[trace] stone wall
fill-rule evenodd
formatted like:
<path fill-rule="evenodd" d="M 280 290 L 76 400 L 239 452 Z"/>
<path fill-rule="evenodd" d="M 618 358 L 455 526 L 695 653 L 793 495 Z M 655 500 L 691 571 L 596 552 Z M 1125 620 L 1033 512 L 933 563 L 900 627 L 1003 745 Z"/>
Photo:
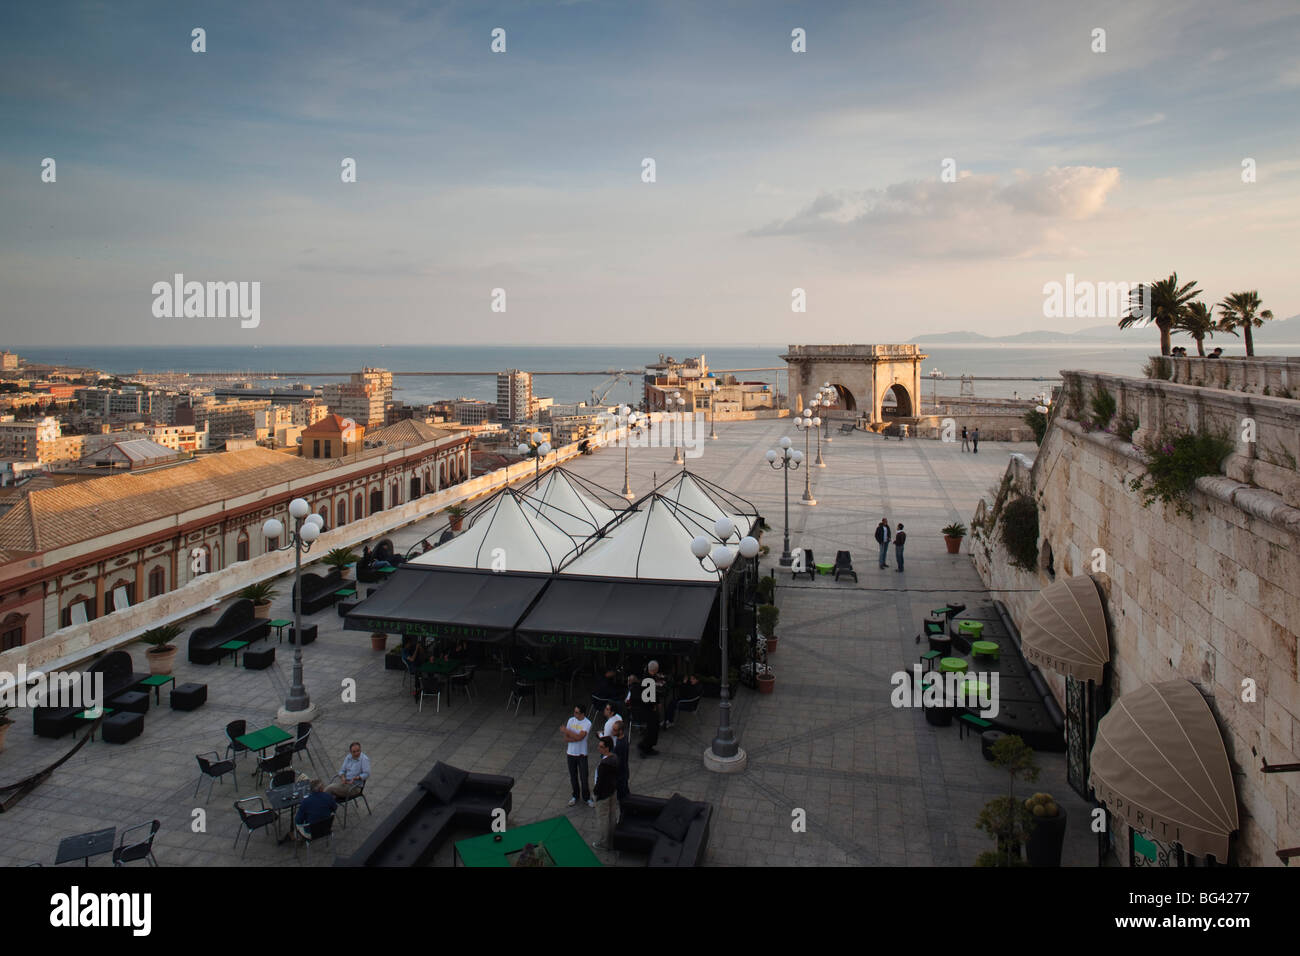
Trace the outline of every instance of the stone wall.
<path fill-rule="evenodd" d="M 1175 383 L 1285 398 L 1300 398 L 1300 357 L 1239 356 L 1235 357 L 1223 356 L 1217 359 L 1190 356 L 1186 357 L 1163 357 Z"/>
<path fill-rule="evenodd" d="M 1104 592 L 1111 629 L 1112 702 L 1145 683 L 1183 677 L 1202 689 L 1218 721 L 1237 782 L 1241 827 L 1234 841 L 1233 861 L 1246 866 L 1281 865 L 1274 851 L 1300 845 L 1300 774 L 1261 774 L 1261 763 L 1300 763 L 1300 686 L 1296 628 L 1300 620 L 1300 512 L 1279 494 L 1220 475 L 1200 478 L 1191 494 L 1191 519 L 1157 503 L 1146 509 L 1127 482 L 1142 472 L 1141 457 L 1129 441 L 1060 416 L 1054 419 L 1031 470 L 1014 460 L 1008 470 L 1010 481 L 1035 495 L 1040 512 L 1040 567 L 1035 574 L 1011 569 L 996 539 L 973 538 L 971 552 L 982 577 L 1019 621 L 1049 577 L 1044 567 L 1044 549 L 1051 548 L 1056 575 L 1091 574 L 1099 556 L 1105 568 L 1092 573 Z M 1246 395 L 1085 373 L 1068 373 L 1092 384 L 1102 380 L 1122 396 L 1119 407 L 1138 411 L 1145 431 L 1172 424 L 1260 416 L 1261 436 L 1289 422 L 1293 442 L 1300 403 L 1283 401 L 1291 410 Z M 1255 683 L 1256 699 L 1243 702 L 1243 680 Z M 1057 677 L 1054 689 L 1060 695 L 1064 683 Z"/>

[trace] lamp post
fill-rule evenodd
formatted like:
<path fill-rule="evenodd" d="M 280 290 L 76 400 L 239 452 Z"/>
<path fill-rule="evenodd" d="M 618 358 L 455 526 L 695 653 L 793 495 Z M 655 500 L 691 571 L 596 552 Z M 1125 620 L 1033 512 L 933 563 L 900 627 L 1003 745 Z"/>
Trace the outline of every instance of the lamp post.
<path fill-rule="evenodd" d="M 714 426 L 715 420 L 715 407 L 717 399 L 718 387 L 715 381 L 710 397 L 710 433 L 709 438 L 715 441 L 718 437 Z"/>
<path fill-rule="evenodd" d="M 667 401 L 670 411 L 671 418 L 671 409 L 675 402 L 677 408 L 678 418 L 677 422 L 678 430 L 678 434 L 674 435 L 675 439 L 680 438 L 684 427 L 684 423 L 682 419 L 683 410 L 685 403 L 685 399 L 681 397 L 680 392 L 674 392 L 672 397 Z M 675 456 L 673 460 L 674 464 L 681 465 L 685 465 L 684 450 L 680 445 L 675 444 Z"/>
<path fill-rule="evenodd" d="M 535 458 L 535 488 L 540 481 L 540 463 L 552 450 L 550 443 L 542 440 L 542 433 L 534 431 L 529 437 L 529 443 L 520 443 L 517 447 L 518 453 L 522 456 Z"/>
<path fill-rule="evenodd" d="M 783 470 L 784 486 L 784 536 L 783 551 L 779 561 L 780 565 L 787 567 L 792 564 L 792 556 L 790 548 L 789 522 L 789 484 L 788 479 L 790 470 L 797 470 L 803 459 L 803 453 L 791 447 L 793 442 L 787 437 L 782 437 L 779 442 L 780 452 L 769 450 L 765 457 L 771 468 Z"/>
<path fill-rule="evenodd" d="M 820 426 L 822 422 L 822 417 L 812 417 L 812 426 L 816 429 L 817 439 L 817 456 L 815 462 L 816 467 L 825 468 L 826 466 L 821 453 L 821 440 L 822 438 Z M 812 401 L 812 411 L 816 412 L 817 407 L 824 405 L 824 400 L 820 397 Z"/>
<path fill-rule="evenodd" d="M 823 385 L 821 392 L 821 405 L 823 409 L 828 409 L 835 404 L 837 397 L 837 392 L 828 382 Z M 830 420 L 828 416 L 822 415 L 826 425 L 825 430 L 825 440 L 828 444 L 834 440 L 830 432 Z"/>
<path fill-rule="evenodd" d="M 736 772 L 743 769 L 747 758 L 739 747 L 730 724 L 729 659 L 728 636 L 728 571 L 738 554 L 725 543 L 734 535 L 738 537 L 738 529 L 730 518 L 722 517 L 716 521 L 714 531 L 720 543 L 715 544 L 703 534 L 694 538 L 690 546 L 691 552 L 705 569 L 711 567 L 718 574 L 721 587 L 720 600 L 720 632 L 721 680 L 718 730 L 711 746 L 704 756 L 706 769 L 722 772 Z M 739 541 L 738 553 L 748 559 L 757 554 L 759 547 L 758 541 L 749 535 Z"/>
<path fill-rule="evenodd" d="M 808 455 L 810 439 L 809 432 L 815 427 L 814 420 L 819 423 L 819 419 L 814 419 L 812 415 L 812 407 L 805 408 L 804 415 L 795 418 L 795 425 L 805 433 L 805 443 L 804 458 Z M 810 506 L 816 506 L 816 499 L 811 495 L 810 484 L 810 473 L 805 471 L 805 488 L 801 500 L 803 504 Z"/>
<path fill-rule="evenodd" d="M 634 493 L 630 487 L 629 472 L 629 457 L 630 437 L 633 429 L 640 431 L 641 425 L 641 418 L 640 414 L 632 411 L 628 405 L 622 405 L 619 410 L 620 417 L 624 418 L 625 428 L 624 442 L 625 454 L 625 481 L 622 496 L 631 501 L 634 497 Z"/>
<path fill-rule="evenodd" d="M 937 381 L 943 377 L 943 373 L 937 369 L 932 369 L 929 374 L 932 379 L 932 405 L 934 405 L 937 413 Z"/>
<path fill-rule="evenodd" d="M 301 559 L 320 535 L 323 519 L 317 514 L 310 514 L 310 504 L 303 498 L 294 498 L 289 505 L 289 513 L 295 525 L 285 544 L 275 549 L 281 551 L 293 548 L 295 555 L 295 582 L 293 607 L 295 646 L 291 686 L 283 706 L 276 718 L 283 723 L 310 721 L 315 717 L 315 709 L 304 686 L 302 659 L 303 633 L 301 619 L 302 593 Z M 263 532 L 265 538 L 279 540 L 287 531 L 278 519 L 272 518 L 264 523 Z"/>

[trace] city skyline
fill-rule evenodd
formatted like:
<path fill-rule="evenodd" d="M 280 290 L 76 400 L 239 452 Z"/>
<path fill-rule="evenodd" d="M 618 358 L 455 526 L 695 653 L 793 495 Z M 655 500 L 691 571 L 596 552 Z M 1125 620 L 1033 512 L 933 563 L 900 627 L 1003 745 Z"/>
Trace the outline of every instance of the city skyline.
<path fill-rule="evenodd" d="M 680 6 L 633 10 L 579 2 L 560 6 L 228 8 L 214 5 L 148 14 L 67 3 L 56 31 L 44 12 L 11 7 L 0 44 L 6 126 L 0 241 L 9 349 L 55 342 L 243 345 L 453 342 L 533 345 L 632 338 L 776 343 L 809 340 L 886 342 L 966 328 L 990 336 L 1092 327 L 1115 317 L 1045 318 L 1045 283 L 1148 281 L 1170 273 L 1199 282 L 1206 302 L 1252 287 L 1280 319 L 1300 311 L 1300 282 L 1289 262 L 1300 205 L 1300 63 L 1293 54 L 1300 16 L 1292 5 L 1268 2 L 1228 13 L 1202 2 L 1168 12 L 1102 3 L 1064 11 L 1011 2 L 968 11 L 929 3 L 906 8 L 825 4 L 791 10 L 767 3 L 707 11 Z M 237 318 L 157 318 L 152 287 L 179 273 L 199 282 L 260 282 L 260 323 L 246 329 Z M 793 289 L 806 291 L 807 312 L 791 312 Z M 356 160 L 356 183 L 341 182 L 343 160 Z M 56 160 L 57 180 L 41 182 L 44 158 Z M 492 312 L 493 289 L 506 290 L 506 312 Z M 191 52 L 193 28 L 204 29 L 205 53 Z M 494 28 L 505 29 L 505 53 L 492 53 Z M 655 159 L 656 182 L 642 182 L 644 158 Z M 1242 182 L 1244 160 L 1254 160 L 1255 182 Z"/>

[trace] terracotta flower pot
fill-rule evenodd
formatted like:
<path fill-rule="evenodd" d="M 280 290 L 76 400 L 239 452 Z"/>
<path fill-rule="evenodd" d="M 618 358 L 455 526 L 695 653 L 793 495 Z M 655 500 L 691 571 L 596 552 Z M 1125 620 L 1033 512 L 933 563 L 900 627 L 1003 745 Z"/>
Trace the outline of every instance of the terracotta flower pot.
<path fill-rule="evenodd" d="M 779 640 L 778 636 L 770 636 L 766 638 L 767 649 L 767 653 L 770 654 L 774 653 L 777 648 Z"/>
<path fill-rule="evenodd" d="M 171 675 L 173 671 L 173 663 L 179 649 L 173 645 L 165 645 L 161 648 L 152 648 L 146 652 L 146 658 L 149 664 L 151 675 Z"/>
<path fill-rule="evenodd" d="M 254 616 L 259 619 L 269 619 L 270 614 L 271 602 L 267 601 L 254 603 Z"/>
<path fill-rule="evenodd" d="M 382 652 L 386 650 L 387 634 L 375 633 L 371 635 L 372 649 L 375 651 Z"/>
<path fill-rule="evenodd" d="M 774 693 L 775 677 L 772 675 L 760 675 L 757 679 L 759 693 L 770 694 Z"/>
<path fill-rule="evenodd" d="M 450 530 L 454 532 L 459 532 L 462 530 L 463 522 L 463 516 L 457 516 L 450 519 Z"/>
<path fill-rule="evenodd" d="M 959 553 L 962 537 L 958 536 L 949 536 L 945 535 L 944 538 L 947 549 L 947 553 L 951 554 L 955 554 Z"/>

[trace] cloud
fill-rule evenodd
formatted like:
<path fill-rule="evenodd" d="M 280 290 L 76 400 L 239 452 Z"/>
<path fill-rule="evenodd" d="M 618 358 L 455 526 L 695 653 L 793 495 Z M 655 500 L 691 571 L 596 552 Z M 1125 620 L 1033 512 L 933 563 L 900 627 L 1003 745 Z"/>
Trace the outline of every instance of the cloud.
<path fill-rule="evenodd" d="M 753 237 L 808 236 L 842 242 L 855 241 L 909 255 L 980 257 L 1017 257 L 1062 252 L 1065 239 L 1062 221 L 1081 221 L 1096 216 L 1121 178 L 1117 167 L 1052 167 L 1036 175 L 1018 171 L 1016 181 L 1006 184 L 993 175 L 961 174 L 956 182 L 921 180 L 893 184 L 881 190 L 827 192 L 819 195 L 791 218 L 771 223 L 748 233 Z"/>

